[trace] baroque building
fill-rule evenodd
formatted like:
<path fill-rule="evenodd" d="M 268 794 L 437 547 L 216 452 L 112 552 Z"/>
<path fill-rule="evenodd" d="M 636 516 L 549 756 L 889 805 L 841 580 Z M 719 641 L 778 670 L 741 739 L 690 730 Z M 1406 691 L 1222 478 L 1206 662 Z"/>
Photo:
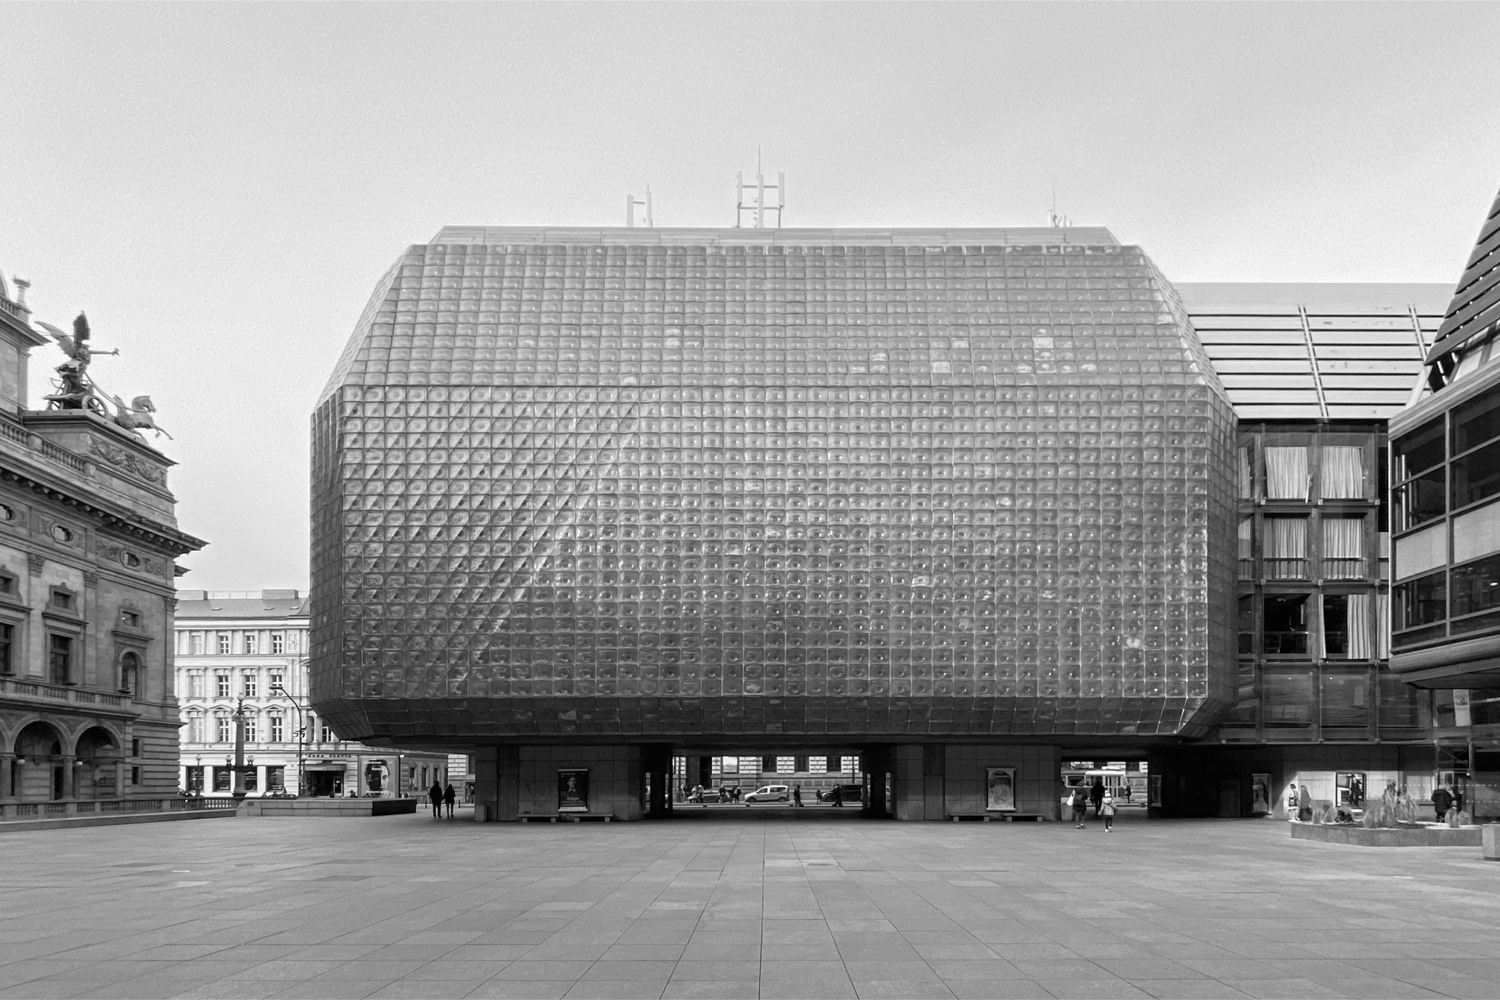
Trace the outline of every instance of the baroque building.
<path fill-rule="evenodd" d="M 445 755 L 366 746 L 341 738 L 326 719 L 308 705 L 309 598 L 295 590 L 265 590 L 257 592 L 216 592 L 184 590 L 177 592 L 175 651 L 176 684 L 181 710 L 181 788 L 192 797 L 227 797 L 233 792 L 232 769 L 238 711 L 243 717 L 246 765 L 244 788 L 248 796 L 422 796 L 434 779 L 446 784 L 450 762 Z"/>
<path fill-rule="evenodd" d="M 15 290 L 0 276 L 0 815 L 11 818 L 151 810 L 177 805 L 178 711 L 172 664 L 175 559 L 205 544 L 178 529 L 167 474 L 174 463 L 146 442 L 130 419 L 131 407 L 111 413 L 89 383 L 86 323 L 75 329 L 76 340 L 54 333 L 70 357 L 59 369 L 61 387 L 51 409 L 31 410 L 27 397 L 29 352 L 52 341 L 34 327 L 23 296 L 27 283 L 15 280 Z"/>

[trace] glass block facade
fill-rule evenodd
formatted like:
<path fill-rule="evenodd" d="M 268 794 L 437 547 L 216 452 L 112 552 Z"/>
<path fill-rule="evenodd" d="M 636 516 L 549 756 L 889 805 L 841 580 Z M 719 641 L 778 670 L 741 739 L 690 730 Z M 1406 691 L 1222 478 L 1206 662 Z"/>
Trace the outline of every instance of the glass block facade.
<path fill-rule="evenodd" d="M 1202 735 L 1235 699 L 1236 419 L 1174 292 L 1143 252 L 1108 238 L 1017 245 L 1005 233 L 937 233 L 670 231 L 568 231 L 454 230 L 407 251 L 379 284 L 318 404 L 313 427 L 313 701 L 342 735 L 480 742 L 548 738 L 621 742 L 678 737 L 932 739 L 1012 735 Z"/>

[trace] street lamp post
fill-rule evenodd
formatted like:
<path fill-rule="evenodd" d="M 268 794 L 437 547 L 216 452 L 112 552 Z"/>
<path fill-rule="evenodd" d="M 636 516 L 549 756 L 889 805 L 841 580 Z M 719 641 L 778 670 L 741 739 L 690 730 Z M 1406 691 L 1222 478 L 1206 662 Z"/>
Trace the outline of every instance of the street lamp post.
<path fill-rule="evenodd" d="M 244 757 L 245 716 L 243 703 L 244 699 L 240 698 L 232 717 L 235 722 L 235 750 L 234 754 L 232 794 L 237 804 L 241 803 L 246 796 L 244 785 L 245 762 Z"/>
<path fill-rule="evenodd" d="M 306 732 L 302 710 L 296 699 L 281 685 L 273 685 L 270 689 L 273 694 L 280 694 L 289 700 L 297 714 L 298 719 L 297 742 L 297 780 L 298 788 L 297 797 L 301 797 L 304 786 L 304 773 L 303 769 Z"/>

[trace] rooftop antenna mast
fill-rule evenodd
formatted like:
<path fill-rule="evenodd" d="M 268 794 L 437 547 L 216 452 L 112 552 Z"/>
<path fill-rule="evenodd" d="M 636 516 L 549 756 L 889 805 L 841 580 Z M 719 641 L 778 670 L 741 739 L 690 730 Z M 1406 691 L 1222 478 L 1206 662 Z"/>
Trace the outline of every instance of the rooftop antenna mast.
<path fill-rule="evenodd" d="M 649 186 L 647 186 L 644 199 L 638 199 L 632 194 L 627 194 L 626 213 L 626 228 L 636 228 L 635 211 L 638 206 L 644 208 L 644 228 L 654 228 L 652 212 L 652 195 Z"/>
<path fill-rule="evenodd" d="M 750 228 L 767 228 L 768 217 L 774 212 L 774 220 L 768 228 L 780 228 L 785 204 L 785 173 L 778 172 L 775 185 L 766 183 L 761 164 L 761 150 L 757 148 L 757 166 L 754 182 L 746 183 L 743 172 L 737 173 L 737 210 L 735 228 L 744 228 L 746 212 L 750 213 Z M 774 203 L 768 203 L 767 190 L 774 192 Z M 753 191 L 753 199 L 746 200 L 746 191 Z"/>
<path fill-rule="evenodd" d="M 1061 228 L 1068 227 L 1072 225 L 1070 217 L 1059 215 L 1057 211 L 1056 188 L 1055 178 L 1052 183 L 1052 199 L 1051 208 L 1048 214 L 1048 225 L 1053 228 Z"/>

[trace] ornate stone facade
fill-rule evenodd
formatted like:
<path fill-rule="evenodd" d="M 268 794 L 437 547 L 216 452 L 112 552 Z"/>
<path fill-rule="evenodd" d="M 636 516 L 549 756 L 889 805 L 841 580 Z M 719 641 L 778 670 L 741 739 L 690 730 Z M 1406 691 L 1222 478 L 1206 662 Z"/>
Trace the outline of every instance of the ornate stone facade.
<path fill-rule="evenodd" d="M 0 280 L 0 412 L 0 818 L 125 811 L 176 799 L 179 716 L 172 669 L 174 559 L 205 544 L 178 529 L 166 478 L 171 461 L 115 422 L 84 409 L 45 412 L 28 410 L 25 389 L 28 352 L 48 342 L 32 328 L 29 311 Z"/>

